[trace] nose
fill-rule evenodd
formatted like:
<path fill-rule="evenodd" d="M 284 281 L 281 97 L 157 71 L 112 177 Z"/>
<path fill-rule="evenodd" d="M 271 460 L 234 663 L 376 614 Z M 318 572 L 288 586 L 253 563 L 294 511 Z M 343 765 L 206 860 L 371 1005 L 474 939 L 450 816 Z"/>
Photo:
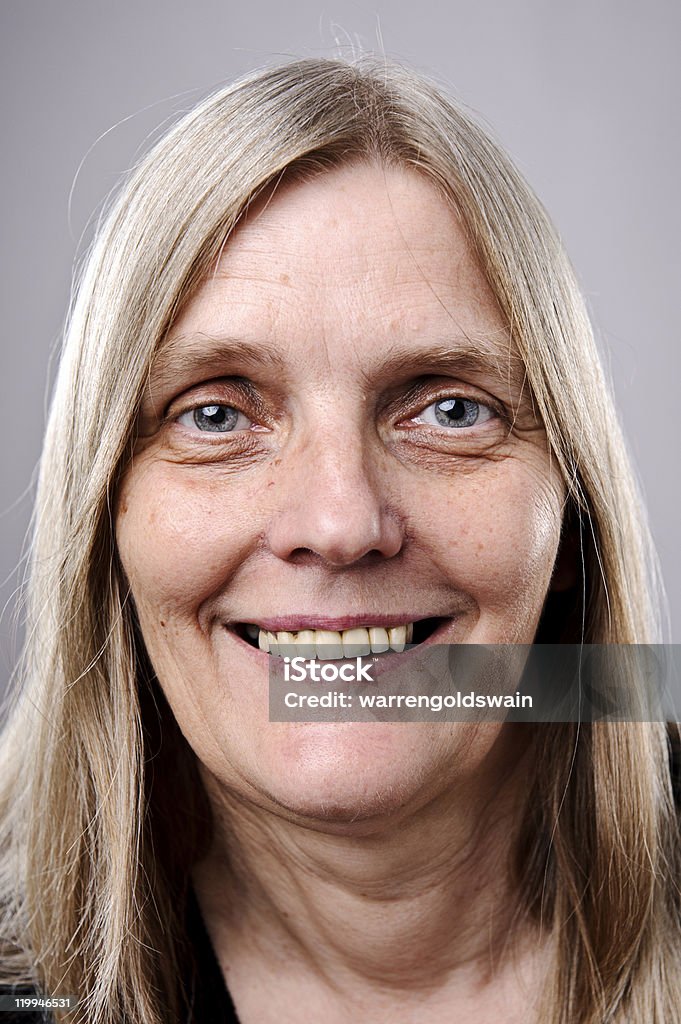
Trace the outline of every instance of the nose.
<path fill-rule="evenodd" d="M 378 467 L 360 438 L 325 435 L 300 447 L 281 462 L 277 468 L 279 493 L 267 533 L 270 550 L 280 559 L 299 562 L 315 558 L 333 566 L 349 566 L 364 558 L 384 559 L 393 557 L 401 551 L 404 541 L 403 519 L 389 503 Z"/>

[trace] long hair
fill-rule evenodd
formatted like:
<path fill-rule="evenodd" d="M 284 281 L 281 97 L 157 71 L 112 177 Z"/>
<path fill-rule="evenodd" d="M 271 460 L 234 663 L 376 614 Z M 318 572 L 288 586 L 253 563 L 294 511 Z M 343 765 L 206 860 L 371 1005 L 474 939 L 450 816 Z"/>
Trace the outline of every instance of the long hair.
<path fill-rule="evenodd" d="M 108 211 L 82 271 L 67 329 L 41 464 L 28 598 L 28 631 L 22 676 L 0 746 L 0 912 L 4 915 L 0 981 L 35 982 L 45 991 L 79 993 L 88 1024 L 157 1024 L 174 1018 L 181 996 L 176 979 L 184 953 L 179 905 L 188 874 L 210 835 L 210 817 L 193 758 L 154 680 L 116 554 L 112 511 L 118 482 L 131 454 L 137 413 L 157 347 L 193 291 L 209 272 L 249 204 L 286 173 L 308 175 L 348 162 L 371 160 L 415 169 L 430 180 L 458 213 L 526 368 L 527 384 L 568 489 L 563 542 L 576 546 L 579 581 L 570 592 L 548 597 L 540 628 L 541 641 L 631 644 L 658 640 L 654 558 L 637 491 L 578 286 L 554 230 L 541 205 L 503 152 L 468 114 L 424 78 L 391 62 L 307 59 L 253 74 L 211 96 L 179 121 L 138 165 Z M 534 783 L 518 845 L 517 882 L 526 908 L 558 933 L 557 965 L 547 986 L 545 1020 L 554 1024 L 666 1024 L 680 1013 L 679 829 L 673 803 L 667 732 L 663 723 L 536 726 Z"/>

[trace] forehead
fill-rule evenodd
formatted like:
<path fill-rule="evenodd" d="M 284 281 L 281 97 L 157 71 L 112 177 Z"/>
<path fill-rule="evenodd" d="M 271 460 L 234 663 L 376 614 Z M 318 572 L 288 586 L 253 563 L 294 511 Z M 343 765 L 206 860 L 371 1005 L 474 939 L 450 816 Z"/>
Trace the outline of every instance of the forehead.
<path fill-rule="evenodd" d="M 253 205 L 228 242 L 217 265 L 186 306 L 168 336 L 159 357 L 163 364 L 186 349 L 212 345 L 214 339 L 231 338 L 250 345 L 275 347 L 294 359 L 298 349 L 306 361 L 317 356 L 340 366 L 361 356 L 364 361 L 384 355 L 386 347 L 412 345 L 416 354 L 421 344 L 460 345 L 494 359 L 520 363 L 509 344 L 509 334 L 490 288 L 453 208 L 427 178 L 411 169 L 361 163 L 324 171 L 308 181 L 287 180 Z"/>

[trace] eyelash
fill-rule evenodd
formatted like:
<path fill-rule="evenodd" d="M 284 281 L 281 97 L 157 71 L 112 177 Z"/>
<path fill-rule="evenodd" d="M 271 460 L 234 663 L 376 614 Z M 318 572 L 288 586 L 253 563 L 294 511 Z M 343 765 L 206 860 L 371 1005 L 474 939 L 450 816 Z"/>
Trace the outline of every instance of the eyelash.
<path fill-rule="evenodd" d="M 466 432 L 475 425 L 479 426 L 502 415 L 498 409 L 477 399 L 458 394 L 447 392 L 436 398 L 421 408 L 417 414 L 401 421 L 400 425 L 416 429 L 424 427 L 444 434 Z M 216 436 L 242 434 L 256 427 L 255 422 L 240 409 L 224 402 L 213 401 L 203 404 L 192 406 L 175 417 L 175 422 L 192 432 Z M 214 425 L 219 428 L 215 430 L 201 430 L 197 421 L 197 415 L 204 413 L 204 420 L 215 416 Z M 448 413 L 456 411 L 458 415 L 453 424 L 446 424 L 438 414 L 438 407 L 446 407 L 440 410 L 446 419 Z M 219 430 L 221 423 L 234 419 L 231 429 Z M 469 417 L 472 421 L 461 426 L 456 426 L 456 419 Z M 425 418 L 430 411 L 438 423 L 430 422 Z M 239 425 L 239 420 L 246 420 L 246 424 Z M 446 408 L 448 402 L 450 407 Z"/>

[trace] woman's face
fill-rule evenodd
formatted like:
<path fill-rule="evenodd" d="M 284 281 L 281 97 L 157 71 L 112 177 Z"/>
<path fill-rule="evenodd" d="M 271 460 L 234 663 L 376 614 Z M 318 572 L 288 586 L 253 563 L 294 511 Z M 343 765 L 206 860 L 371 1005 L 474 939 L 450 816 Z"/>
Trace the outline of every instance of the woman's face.
<path fill-rule="evenodd" d="M 373 723 L 315 724 L 268 722 L 268 653 L 258 649 L 258 626 L 263 632 L 386 628 L 437 618 L 437 643 L 530 643 L 534 637 L 558 550 L 564 489 L 523 383 L 523 369 L 491 293 L 455 215 L 430 182 L 413 171 L 361 164 L 328 171 L 305 183 L 290 182 L 255 207 L 230 240 L 217 267 L 185 307 L 155 360 L 141 414 L 139 444 L 122 483 L 117 505 L 117 542 L 151 661 L 180 726 L 213 781 L 279 813 L 333 821 L 360 818 L 425 801 L 466 773 L 479 772 L 503 741 L 506 727 Z"/>

